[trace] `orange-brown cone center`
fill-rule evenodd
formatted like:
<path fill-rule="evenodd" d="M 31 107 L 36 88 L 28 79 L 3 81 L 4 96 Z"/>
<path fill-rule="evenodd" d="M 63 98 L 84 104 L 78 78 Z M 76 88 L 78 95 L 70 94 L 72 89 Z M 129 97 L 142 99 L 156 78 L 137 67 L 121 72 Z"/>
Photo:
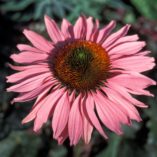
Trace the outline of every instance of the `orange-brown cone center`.
<path fill-rule="evenodd" d="M 65 46 L 61 49 L 57 53 L 54 59 L 54 73 L 55 75 L 62 83 L 64 85 L 68 88 L 75 89 L 80 91 L 94 89 L 98 87 L 106 78 L 108 74 L 110 64 L 109 57 L 107 53 L 104 48 L 96 43 L 85 41 L 76 41 L 71 43 L 70 43 Z"/>

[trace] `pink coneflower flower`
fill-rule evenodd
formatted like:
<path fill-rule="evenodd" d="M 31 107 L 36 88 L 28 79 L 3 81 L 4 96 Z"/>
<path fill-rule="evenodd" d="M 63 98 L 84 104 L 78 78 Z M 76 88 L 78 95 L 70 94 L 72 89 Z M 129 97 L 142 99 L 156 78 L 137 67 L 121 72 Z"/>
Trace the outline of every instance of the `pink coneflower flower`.
<path fill-rule="evenodd" d="M 90 141 L 93 128 L 96 128 L 103 137 L 108 138 L 102 127 L 101 122 L 109 129 L 117 134 L 122 134 L 121 124 L 130 125 L 132 120 L 142 121 L 136 107 L 144 108 L 148 106 L 131 96 L 133 95 L 142 95 L 153 96 L 150 92 L 144 89 L 151 85 L 155 85 L 155 82 L 141 73 L 154 68 L 154 59 L 147 56 L 150 51 L 141 51 L 146 42 L 138 41 L 138 35 L 132 35 L 126 36 L 131 25 L 126 25 L 115 33 L 111 33 L 116 26 L 115 21 L 111 21 L 108 25 L 99 30 L 99 20 L 93 21 L 92 17 L 87 18 L 83 16 L 79 17 L 74 26 L 64 18 L 61 24 L 61 30 L 52 18 L 45 16 L 45 22 L 47 30 L 51 40 L 50 42 L 40 35 L 30 30 L 24 30 L 24 34 L 32 44 L 32 46 L 24 44 L 16 45 L 22 53 L 10 55 L 15 62 L 22 64 L 22 66 L 16 66 L 10 65 L 12 69 L 19 71 L 19 72 L 7 77 L 7 81 L 16 84 L 6 90 L 21 93 L 18 97 L 14 98 L 13 102 L 23 102 L 32 100 L 37 98 L 32 110 L 22 122 L 23 124 L 34 120 L 34 131 L 37 132 L 42 128 L 43 124 L 47 122 L 49 118 L 52 118 L 53 137 L 58 140 L 59 144 L 63 143 L 66 138 L 69 137 L 71 146 L 77 144 L 81 137 L 86 144 Z"/>

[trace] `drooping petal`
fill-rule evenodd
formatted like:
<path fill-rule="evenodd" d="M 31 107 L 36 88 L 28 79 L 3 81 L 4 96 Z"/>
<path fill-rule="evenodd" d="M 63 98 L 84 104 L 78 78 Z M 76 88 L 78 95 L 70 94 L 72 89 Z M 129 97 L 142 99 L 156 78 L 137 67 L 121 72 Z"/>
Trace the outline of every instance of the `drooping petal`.
<path fill-rule="evenodd" d="M 51 78 L 51 74 L 49 73 L 44 73 L 46 74 L 35 76 L 37 77 L 33 77 L 24 81 L 21 81 L 23 82 L 16 84 L 18 85 L 13 85 L 13 86 L 8 88 L 7 91 L 23 92 L 28 92 L 33 90 L 40 86 L 44 83 L 44 80 L 50 76 Z"/>
<path fill-rule="evenodd" d="M 7 78 L 7 82 L 12 82 L 10 83 L 14 82 L 17 82 L 21 80 L 26 79 L 30 77 L 31 77 L 42 74 L 46 73 L 50 73 L 49 68 L 47 67 L 42 67 L 41 65 L 38 65 L 34 66 L 29 66 L 31 67 L 23 71 L 21 71 L 17 73 L 11 75 L 7 77 L 5 78 Z"/>
<path fill-rule="evenodd" d="M 134 55 L 134 56 L 125 57 L 123 58 L 117 59 L 113 61 L 112 62 L 112 68 L 117 68 L 126 70 L 131 71 L 142 72 L 152 69 L 155 65 L 154 60 L 155 59 L 151 57 Z M 139 65 L 139 60 L 140 61 L 143 61 L 141 62 L 140 63 Z"/>
<path fill-rule="evenodd" d="M 126 35 L 130 27 L 130 25 L 127 25 L 121 28 L 121 29 L 116 32 L 112 34 L 104 41 L 102 45 L 105 49 L 114 43 L 120 38 Z"/>
<path fill-rule="evenodd" d="M 59 145 L 63 144 L 63 143 L 66 139 L 66 137 L 67 139 L 69 135 L 68 134 L 68 126 L 67 124 L 60 136 L 57 138 L 58 142 Z"/>
<path fill-rule="evenodd" d="M 121 95 L 113 90 L 114 89 L 111 89 L 107 88 L 109 89 L 105 91 L 105 92 L 110 100 L 117 103 L 119 106 L 119 108 L 121 108 L 126 111 L 127 115 L 129 118 L 130 119 L 138 121 L 138 122 L 142 120 L 136 108 L 130 103 L 123 98 L 122 95 Z"/>
<path fill-rule="evenodd" d="M 40 95 L 40 93 L 48 88 L 51 88 L 56 84 L 58 83 L 55 81 L 49 81 L 43 84 L 44 85 L 39 86 L 35 89 L 31 91 L 23 93 L 22 93 L 17 97 L 13 99 L 12 103 L 17 102 L 23 102 L 30 101 L 34 99 L 39 95 Z"/>
<path fill-rule="evenodd" d="M 62 33 L 63 33 L 65 38 L 74 38 L 73 26 L 72 25 L 67 19 L 63 19 L 62 21 L 61 28 Z"/>
<path fill-rule="evenodd" d="M 25 66 L 17 66 L 10 64 L 6 64 L 12 69 L 18 71 L 22 71 L 26 69 Z"/>
<path fill-rule="evenodd" d="M 23 32 L 25 35 L 34 46 L 40 50 L 44 51 L 45 52 L 50 52 L 53 48 L 52 44 L 43 37 L 40 35 L 32 31 L 28 30 L 25 29 Z"/>
<path fill-rule="evenodd" d="M 132 104 L 138 107 L 145 108 L 149 107 L 147 105 L 132 97 L 124 87 L 118 85 L 118 84 L 110 82 L 110 83 L 107 84 L 108 87 L 112 89 L 113 89 L 120 94 L 122 94 L 123 98 L 130 102 Z M 106 91 L 105 89 L 104 91 Z"/>
<path fill-rule="evenodd" d="M 93 18 L 91 17 L 89 17 L 86 21 L 87 25 L 87 29 L 86 40 L 89 41 L 90 41 L 93 31 L 94 26 L 93 22 Z"/>
<path fill-rule="evenodd" d="M 137 41 L 139 39 L 138 35 L 127 35 L 129 36 L 125 36 L 120 38 L 116 41 L 107 47 L 105 47 L 106 51 L 110 51 L 108 50 L 112 49 L 117 46 L 124 43 L 133 42 Z"/>
<path fill-rule="evenodd" d="M 83 136 L 82 134 L 85 143 L 88 144 L 90 141 L 93 130 L 93 126 L 89 120 L 88 116 L 87 115 L 85 107 L 86 99 L 85 97 L 81 102 L 81 114 L 83 122 Z"/>
<path fill-rule="evenodd" d="M 45 53 L 45 51 L 41 51 L 41 50 L 26 44 L 18 44 L 17 47 L 20 51 L 25 51 L 37 53 Z M 53 46 L 52 45 L 52 47 L 53 47 Z"/>
<path fill-rule="evenodd" d="M 58 27 L 55 21 L 46 15 L 45 18 L 45 22 L 47 31 L 51 39 L 54 43 L 56 43 L 60 41 L 63 41 L 65 39 L 64 36 Z"/>
<path fill-rule="evenodd" d="M 38 61 L 42 62 L 46 62 L 47 61 L 49 56 L 45 53 L 46 54 L 38 54 L 27 51 L 17 54 L 12 54 L 11 57 L 15 62 L 24 64 L 27 63 L 27 64 L 35 62 L 40 62 Z"/>
<path fill-rule="evenodd" d="M 96 116 L 94 109 L 94 101 L 92 97 L 92 95 L 88 95 L 86 99 L 86 101 L 85 105 L 87 114 L 90 120 L 93 125 L 99 132 L 103 137 L 107 139 L 108 138 L 106 134 L 104 132 L 98 119 Z"/>
<path fill-rule="evenodd" d="M 94 25 L 90 39 L 90 41 L 95 42 L 96 42 L 99 34 L 99 20 L 96 19 Z"/>
<path fill-rule="evenodd" d="M 38 110 L 34 125 L 34 131 L 37 132 L 39 131 L 43 124 L 47 122 L 48 119 L 51 115 L 50 114 L 54 106 L 60 98 L 62 96 L 63 92 L 63 90 L 62 89 L 58 89 L 54 91 L 52 91 L 52 93 L 48 95 L 45 101 L 39 110 Z"/>
<path fill-rule="evenodd" d="M 97 43 L 98 43 L 102 44 L 109 35 L 114 28 L 115 28 L 116 24 L 116 22 L 115 21 L 111 21 L 110 23 L 99 31 L 99 34 L 97 39 Z"/>
<path fill-rule="evenodd" d="M 109 55 L 116 55 L 118 54 L 119 56 L 128 55 L 136 54 L 138 52 L 145 46 L 145 42 L 136 41 L 138 42 L 134 42 L 124 43 L 119 45 L 115 47 L 109 51 L 108 50 Z"/>
<path fill-rule="evenodd" d="M 103 98 L 100 93 L 100 92 L 95 93 L 97 94 L 93 93 L 93 97 L 96 105 L 96 109 L 101 120 L 103 124 L 107 126 L 106 127 L 118 134 L 122 134 L 121 128 L 119 120 L 114 112 L 113 113 L 109 106 L 109 102 L 107 101 L 107 97 L 106 99 L 104 94 Z"/>
<path fill-rule="evenodd" d="M 130 125 L 130 121 L 131 122 L 127 114 L 126 110 L 122 107 L 119 106 L 119 104 L 113 101 L 112 101 L 109 99 L 105 97 L 105 99 L 107 102 L 108 108 L 110 108 L 110 109 L 112 113 L 112 114 L 118 123 L 119 122 L 121 124 Z M 105 94 L 107 89 L 108 91 L 108 88 L 106 87 L 102 87 L 101 90 L 104 91 Z M 101 93 L 100 97 L 102 95 Z"/>
<path fill-rule="evenodd" d="M 75 39 L 85 39 L 86 35 L 86 20 L 84 16 L 80 16 L 76 22 L 73 29 L 74 31 L 74 35 Z"/>
<path fill-rule="evenodd" d="M 121 86 L 124 87 L 137 91 L 143 89 L 144 89 L 151 85 L 155 85 L 156 83 L 156 82 L 141 74 L 134 72 L 131 73 L 121 74 L 117 76 L 111 78 L 107 80 L 110 84 L 110 82 L 115 83 L 116 83 Z"/>
<path fill-rule="evenodd" d="M 25 65 L 23 66 L 19 65 L 21 66 L 16 66 L 11 64 L 7 64 L 11 69 L 19 71 L 22 71 L 33 68 L 39 68 L 39 69 L 43 67 L 44 65 L 44 67 L 48 67 L 48 64 L 46 63 L 41 63 L 37 65 Z M 8 78 L 8 77 L 7 76 L 7 78 Z"/>
<path fill-rule="evenodd" d="M 67 124 L 69 116 L 70 108 L 69 99 L 68 92 L 64 92 L 63 96 L 61 98 L 58 102 L 55 108 L 52 122 L 52 126 L 54 134 L 54 136 L 53 134 L 54 138 L 58 138 L 61 134 L 65 128 Z"/>
<path fill-rule="evenodd" d="M 81 95 L 78 95 L 73 104 L 72 105 L 69 116 L 68 127 L 69 136 L 70 140 L 70 145 L 76 145 L 81 137 L 83 132 L 83 124 L 81 115 L 80 111 L 80 107 Z"/>
<path fill-rule="evenodd" d="M 27 123 L 33 120 L 33 118 L 34 120 L 36 116 L 38 111 L 46 100 L 47 98 L 47 94 L 49 91 L 51 87 L 48 87 L 48 88 L 42 91 L 41 92 L 38 96 L 38 97 L 35 103 L 32 108 L 32 109 L 28 115 L 22 120 L 22 124 Z"/>

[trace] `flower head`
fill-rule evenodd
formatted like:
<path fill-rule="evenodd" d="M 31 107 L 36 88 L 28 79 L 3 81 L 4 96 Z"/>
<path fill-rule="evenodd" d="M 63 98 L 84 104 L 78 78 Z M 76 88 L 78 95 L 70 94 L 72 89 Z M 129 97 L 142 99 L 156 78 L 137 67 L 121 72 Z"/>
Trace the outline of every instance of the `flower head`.
<path fill-rule="evenodd" d="M 14 98 L 12 102 L 23 102 L 32 100 L 37 98 L 30 112 L 25 119 L 21 123 L 26 123 L 34 120 L 34 131 L 37 133 L 48 119 L 52 118 L 53 137 L 58 140 L 58 143 L 63 143 L 66 138 L 69 137 L 71 145 L 76 145 L 81 137 L 87 143 L 90 141 L 93 128 L 96 128 L 101 135 L 108 138 L 102 127 L 100 121 L 109 129 L 117 134 L 122 134 L 121 124 L 130 125 L 132 120 L 142 121 L 136 107 L 147 107 L 146 105 L 133 97 L 132 95 L 142 95 L 153 96 L 150 92 L 144 89 L 151 85 L 155 85 L 155 82 L 141 73 L 154 68 L 154 59 L 148 56 L 149 51 L 141 51 L 145 45 L 144 41 L 138 41 L 138 35 L 132 35 L 126 36 L 131 25 L 126 25 L 116 32 L 111 33 L 115 27 L 115 21 L 111 21 L 108 25 L 99 30 L 99 20 L 93 21 L 92 17 L 87 18 L 83 16 L 79 17 L 74 26 L 67 20 L 63 19 L 60 30 L 55 21 L 45 15 L 45 22 L 47 30 L 51 40 L 50 42 L 40 35 L 30 30 L 24 30 L 25 35 L 32 44 L 32 46 L 20 43 L 17 47 L 22 53 L 10 55 L 15 62 L 23 64 L 19 66 L 10 65 L 12 69 L 20 71 L 7 77 L 7 81 L 16 84 L 6 90 L 21 93 L 18 97 Z"/>

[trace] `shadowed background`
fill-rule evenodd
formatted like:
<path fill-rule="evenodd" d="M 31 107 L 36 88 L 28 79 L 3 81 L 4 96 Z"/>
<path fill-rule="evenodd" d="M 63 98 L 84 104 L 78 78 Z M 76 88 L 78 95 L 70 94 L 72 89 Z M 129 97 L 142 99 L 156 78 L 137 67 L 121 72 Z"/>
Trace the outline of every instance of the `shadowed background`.
<path fill-rule="evenodd" d="M 44 24 L 44 15 L 46 14 L 55 19 L 55 20 L 59 25 L 63 17 L 66 18 L 73 23 L 80 14 L 83 14 L 87 16 L 92 16 L 99 19 L 102 26 L 106 24 L 111 20 L 116 20 L 118 24 L 117 29 L 127 23 L 133 24 L 129 33 L 130 34 L 138 33 L 141 39 L 147 41 L 147 45 L 146 49 L 152 50 L 152 56 L 157 57 L 157 0 L 1 0 L 0 3 L 0 157 L 157 157 L 157 97 L 153 98 L 141 96 L 137 98 L 149 105 L 149 109 L 139 110 L 144 121 L 140 123 L 133 122 L 133 126 L 131 128 L 123 127 L 124 132 L 125 132 L 123 136 L 118 136 L 107 130 L 107 132 L 110 138 L 106 141 L 95 131 L 93 134 L 91 142 L 89 145 L 84 145 L 82 141 L 75 147 L 70 147 L 68 139 L 62 146 L 58 145 L 56 141 L 52 139 L 50 124 L 48 123 L 44 126 L 41 132 L 38 136 L 32 132 L 32 128 L 33 122 L 26 125 L 21 125 L 21 121 L 29 112 L 33 102 L 25 103 L 17 103 L 13 105 L 10 104 L 11 99 L 17 95 L 14 93 L 6 93 L 5 88 L 9 86 L 9 85 L 5 83 L 5 77 L 14 72 L 6 64 L 13 61 L 9 57 L 12 53 L 17 52 L 16 44 L 21 43 L 27 43 L 28 41 L 22 33 L 23 29 L 26 28 L 33 30 L 47 37 Z M 157 70 L 155 67 L 154 69 L 146 73 L 146 75 L 157 81 Z M 157 89 L 156 86 L 148 88 L 157 96 Z"/>

